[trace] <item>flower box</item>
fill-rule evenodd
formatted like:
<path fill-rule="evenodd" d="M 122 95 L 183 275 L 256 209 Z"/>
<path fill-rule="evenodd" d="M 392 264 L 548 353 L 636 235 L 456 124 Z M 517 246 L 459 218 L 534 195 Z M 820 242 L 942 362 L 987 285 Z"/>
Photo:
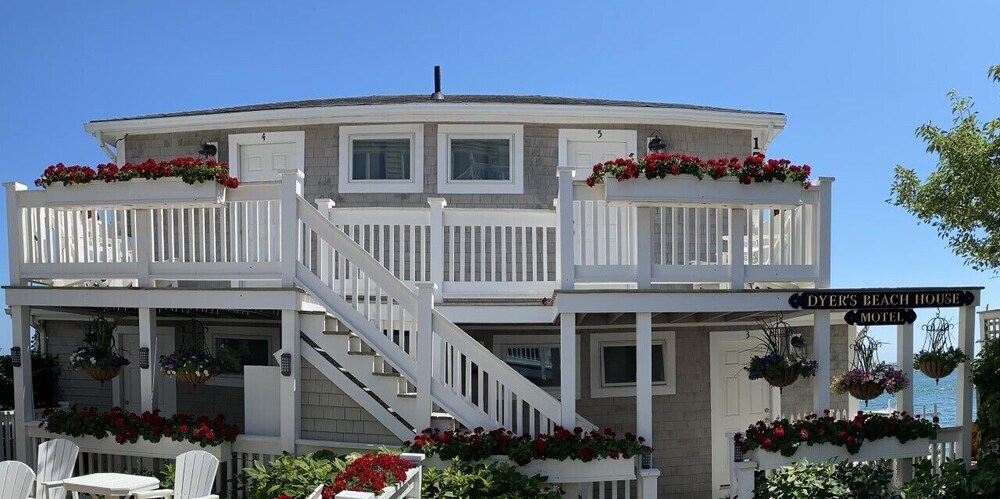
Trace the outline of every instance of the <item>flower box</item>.
<path fill-rule="evenodd" d="M 561 460 L 546 459 L 534 460 L 525 465 L 516 466 L 518 472 L 526 476 L 541 475 L 548 477 L 547 482 L 555 484 L 564 483 L 579 483 L 635 479 L 635 472 L 636 462 L 635 458 L 602 458 L 585 462 L 580 460 L 570 459 Z M 424 466 L 440 469 L 447 468 L 450 464 L 435 456 L 424 459 Z M 511 460 L 505 455 L 496 455 L 484 460 L 488 462 L 507 462 Z"/>
<path fill-rule="evenodd" d="M 827 443 L 814 445 L 801 444 L 794 455 L 786 457 L 779 453 L 756 449 L 747 454 L 746 458 L 757 463 L 759 469 L 773 469 L 788 465 L 803 459 L 807 459 L 811 462 L 820 462 L 832 459 L 855 461 L 866 461 L 880 459 L 890 459 L 920 457 L 928 457 L 931 440 L 927 438 L 912 440 L 902 444 L 895 438 L 883 438 L 872 441 L 865 441 L 856 454 L 850 454 L 846 448 Z"/>
<path fill-rule="evenodd" d="M 232 457 L 231 445 L 227 442 L 218 445 L 203 447 L 199 444 L 171 440 L 166 437 L 155 443 L 140 437 L 135 443 L 118 444 L 113 437 L 109 436 L 101 439 L 91 436 L 72 437 L 63 435 L 51 434 L 47 438 L 64 438 L 70 440 L 80 447 L 81 452 L 151 458 L 168 459 L 172 460 L 182 453 L 193 450 L 202 450 L 211 454 L 224 463 Z"/>
<path fill-rule="evenodd" d="M 165 177 L 152 180 L 142 179 L 134 179 L 124 182 L 110 182 L 96 181 L 91 183 L 70 185 L 54 184 L 46 188 L 46 205 L 53 208 L 74 209 L 88 209 L 120 207 L 143 208 L 189 208 L 193 207 L 212 208 L 217 207 L 225 202 L 226 187 L 214 181 L 197 182 L 193 184 L 188 184 L 178 177 Z"/>
<path fill-rule="evenodd" d="M 737 178 L 722 178 L 717 180 L 707 177 L 700 180 L 696 176 L 683 174 L 653 179 L 638 178 L 619 181 L 612 176 L 605 177 L 605 200 L 610 203 L 637 205 L 668 204 L 684 204 L 726 206 L 751 206 L 758 205 L 769 206 L 802 204 L 802 193 L 804 189 L 801 183 L 789 180 L 784 182 L 762 182 L 742 185 Z"/>
<path fill-rule="evenodd" d="M 345 491 L 339 493 L 334 496 L 335 499 L 400 499 L 412 497 L 420 497 L 420 491 L 416 490 L 419 484 L 416 477 L 419 472 L 419 467 L 408 470 L 406 473 L 406 479 L 402 482 L 393 486 L 387 487 L 378 495 L 368 492 Z M 319 485 L 306 499 L 321 499 L 323 489 L 326 485 Z"/>

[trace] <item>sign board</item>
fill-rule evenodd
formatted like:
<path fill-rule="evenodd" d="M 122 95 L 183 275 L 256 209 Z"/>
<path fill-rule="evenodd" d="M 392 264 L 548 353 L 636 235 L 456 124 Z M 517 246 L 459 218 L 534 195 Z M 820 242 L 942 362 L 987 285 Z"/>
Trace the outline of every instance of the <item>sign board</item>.
<path fill-rule="evenodd" d="M 865 310 L 956 307 L 971 305 L 975 302 L 975 295 L 972 291 L 949 289 L 930 289 L 926 290 L 910 290 L 894 291 L 890 290 L 854 291 L 818 290 L 795 293 L 789 297 L 789 304 L 794 308 L 806 310 Z"/>
<path fill-rule="evenodd" d="M 850 310 L 844 315 L 845 322 L 851 325 L 865 326 L 880 325 L 894 325 L 911 324 L 916 320 L 917 316 L 916 312 L 912 309 L 873 309 L 871 310 Z"/>

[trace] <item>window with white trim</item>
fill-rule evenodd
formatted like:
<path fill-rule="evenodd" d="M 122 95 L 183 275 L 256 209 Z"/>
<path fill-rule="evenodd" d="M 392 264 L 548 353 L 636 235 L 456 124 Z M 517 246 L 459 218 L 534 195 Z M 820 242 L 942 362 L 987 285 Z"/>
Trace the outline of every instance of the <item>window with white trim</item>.
<path fill-rule="evenodd" d="M 493 337 L 493 352 L 497 357 L 523 376 L 531 381 L 557 398 L 560 398 L 561 378 L 562 374 L 560 352 L 560 337 L 556 335 L 498 335 Z M 576 379 L 580 379 L 580 362 L 576 362 Z M 580 398 L 580 383 L 576 382 L 576 397 Z M 577 352 L 580 348 L 580 341 L 577 337 Z"/>
<path fill-rule="evenodd" d="M 339 142 L 339 192 L 397 192 L 402 193 L 423 192 L 423 124 L 341 126 Z"/>
<path fill-rule="evenodd" d="M 438 193 L 503 193 L 518 194 L 523 193 L 523 125 L 438 125 Z"/>
<path fill-rule="evenodd" d="M 635 395 L 637 361 L 634 334 L 620 333 L 603 333 L 590 335 L 591 377 L 591 397 L 598 398 Z M 654 331 L 652 335 L 652 390 L 654 395 L 667 395 L 676 393 L 676 367 L 675 332 Z"/>

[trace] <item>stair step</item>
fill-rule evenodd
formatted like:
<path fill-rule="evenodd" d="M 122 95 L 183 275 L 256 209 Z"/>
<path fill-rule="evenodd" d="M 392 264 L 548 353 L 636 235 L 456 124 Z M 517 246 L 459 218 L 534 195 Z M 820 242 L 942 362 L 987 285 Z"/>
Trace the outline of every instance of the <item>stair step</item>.
<path fill-rule="evenodd" d="M 351 330 L 324 330 L 323 333 L 325 335 L 339 335 L 346 336 L 351 334 Z"/>
<path fill-rule="evenodd" d="M 404 398 L 416 398 L 417 394 L 415 392 L 412 392 L 408 393 L 400 393 L 396 394 L 397 397 Z"/>
<path fill-rule="evenodd" d="M 398 378 L 401 377 L 401 374 L 397 372 L 373 372 L 372 374 L 373 376 L 388 377 Z"/>
<path fill-rule="evenodd" d="M 350 351 L 349 350 L 348 355 L 372 356 L 378 356 L 378 354 L 374 351 Z"/>

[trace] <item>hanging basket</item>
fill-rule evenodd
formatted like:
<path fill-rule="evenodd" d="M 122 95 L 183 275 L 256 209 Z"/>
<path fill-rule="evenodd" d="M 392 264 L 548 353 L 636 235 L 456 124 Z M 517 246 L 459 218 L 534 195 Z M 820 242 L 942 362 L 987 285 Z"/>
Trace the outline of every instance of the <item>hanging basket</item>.
<path fill-rule="evenodd" d="M 933 379 L 937 382 L 940 379 L 948 376 L 954 371 L 954 367 L 949 368 L 944 362 L 937 360 L 931 360 L 929 361 L 924 361 L 920 363 L 920 372 Z"/>
<path fill-rule="evenodd" d="M 84 368 L 85 373 L 91 378 L 95 380 L 100 381 L 102 385 L 107 381 L 116 377 L 121 373 L 122 366 L 118 365 L 113 366 L 89 366 Z"/>
<path fill-rule="evenodd" d="M 884 391 L 884 386 L 876 382 L 866 382 L 849 387 L 848 392 L 855 398 L 866 402 L 875 398 L 882 394 Z"/>
<path fill-rule="evenodd" d="M 196 387 L 201 384 L 203 384 L 209 380 L 213 375 L 206 375 L 191 371 L 183 371 L 177 373 L 177 377 L 181 382 L 189 384 Z"/>
<path fill-rule="evenodd" d="M 765 375 L 764 378 L 772 387 L 783 388 L 792 384 L 799 378 L 799 369 L 795 366 L 790 365 L 783 368 L 781 372 L 776 375 Z"/>

